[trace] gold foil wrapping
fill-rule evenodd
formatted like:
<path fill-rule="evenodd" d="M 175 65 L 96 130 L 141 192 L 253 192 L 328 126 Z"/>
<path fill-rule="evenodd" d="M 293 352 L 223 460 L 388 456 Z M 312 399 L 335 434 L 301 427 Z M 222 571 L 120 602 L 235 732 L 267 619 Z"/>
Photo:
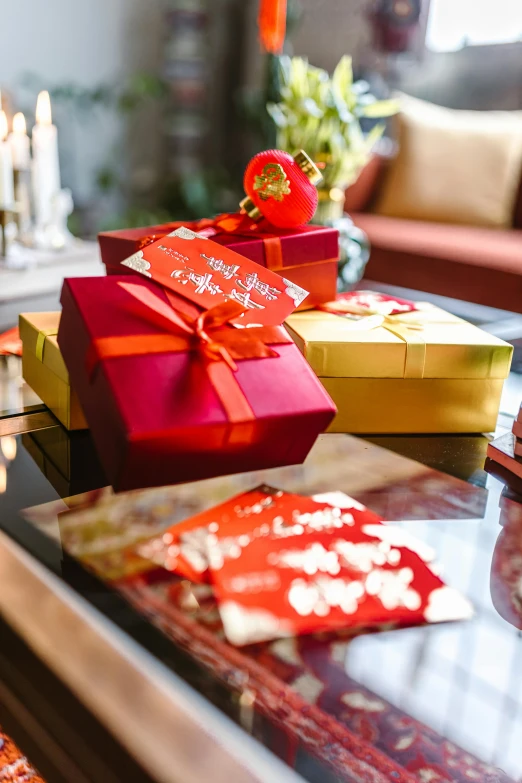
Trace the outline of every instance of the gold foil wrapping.
<path fill-rule="evenodd" d="M 79 402 L 74 391 L 70 386 L 68 373 L 59 349 L 56 337 L 60 318 L 60 312 L 30 313 L 21 314 L 19 320 L 20 334 L 23 345 L 22 367 L 25 380 L 64 426 L 70 430 L 86 429 L 87 425 Z"/>
<path fill-rule="evenodd" d="M 358 321 L 316 310 L 291 315 L 286 323 L 290 333 L 335 402 L 339 412 L 329 429 L 334 432 L 371 433 L 432 433 L 483 432 L 495 429 L 503 383 L 508 374 L 513 350 L 511 345 L 432 305 L 420 303 L 418 311 L 389 317 L 372 316 Z"/>

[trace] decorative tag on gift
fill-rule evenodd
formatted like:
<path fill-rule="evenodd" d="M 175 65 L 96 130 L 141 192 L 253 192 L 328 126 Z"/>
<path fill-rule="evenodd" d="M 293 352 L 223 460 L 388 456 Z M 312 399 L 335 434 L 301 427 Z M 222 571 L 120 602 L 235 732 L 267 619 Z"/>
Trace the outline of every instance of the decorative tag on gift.
<path fill-rule="evenodd" d="M 343 493 L 332 493 L 314 498 L 284 492 L 265 485 L 236 496 L 225 502 L 168 529 L 161 535 L 140 544 L 137 550 L 141 557 L 152 561 L 157 565 L 197 582 L 208 581 L 208 536 L 215 545 L 214 554 L 219 550 L 223 558 L 233 557 L 255 538 L 262 537 L 277 539 L 314 532 L 335 533 L 358 524 L 380 524 L 380 518 L 365 507 Z"/>
<path fill-rule="evenodd" d="M 318 305 L 317 309 L 337 315 L 358 316 L 377 315 L 386 316 L 395 315 L 418 311 L 420 309 L 414 301 L 392 297 L 372 291 L 353 291 L 339 294 L 334 301 Z"/>
<path fill-rule="evenodd" d="M 473 613 L 471 604 L 457 591 L 445 585 L 418 553 L 409 536 L 405 547 L 404 530 L 383 524 L 358 524 L 335 532 L 319 532 L 294 535 L 283 538 L 258 537 L 225 558 L 218 539 L 208 538 L 208 555 L 210 576 L 226 636 L 231 643 L 240 646 L 287 636 L 353 628 L 364 629 L 469 619 Z"/>
<path fill-rule="evenodd" d="M 246 308 L 246 312 L 236 319 L 237 324 L 279 325 L 305 300 L 308 292 L 283 277 L 187 228 L 181 227 L 140 250 L 122 262 L 123 265 L 152 279 L 169 289 L 206 309 L 227 301 L 237 301 Z"/>

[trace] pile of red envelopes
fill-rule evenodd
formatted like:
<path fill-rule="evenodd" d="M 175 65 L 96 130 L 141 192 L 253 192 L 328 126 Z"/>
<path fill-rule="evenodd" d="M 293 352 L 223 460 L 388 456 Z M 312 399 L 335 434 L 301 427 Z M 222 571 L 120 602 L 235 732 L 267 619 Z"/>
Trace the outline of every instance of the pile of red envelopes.
<path fill-rule="evenodd" d="M 261 486 L 174 526 L 138 546 L 138 553 L 158 565 L 196 583 L 211 583 L 227 639 L 239 646 L 291 635 L 338 630 L 355 627 L 364 629 L 402 626 L 465 619 L 472 615 L 472 607 L 466 599 L 444 583 L 436 571 L 431 548 L 399 527 L 386 524 L 374 513 L 341 492 L 310 498 Z"/>

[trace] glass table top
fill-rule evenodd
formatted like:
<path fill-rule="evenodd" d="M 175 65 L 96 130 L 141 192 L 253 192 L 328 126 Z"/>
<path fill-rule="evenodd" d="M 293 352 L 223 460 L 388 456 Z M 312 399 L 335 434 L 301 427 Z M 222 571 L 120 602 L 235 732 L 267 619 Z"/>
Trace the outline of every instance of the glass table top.
<path fill-rule="evenodd" d="M 45 406 L 35 393 L 21 377 L 21 359 L 16 356 L 0 356 L 0 419 L 38 411 L 46 411 Z"/>
<path fill-rule="evenodd" d="M 302 777 L 310 781 L 395 780 L 402 781 L 473 780 L 506 781 L 522 778 L 522 508 L 513 492 L 483 470 L 488 438 L 481 436 L 437 436 L 358 438 L 342 435 L 322 435 L 304 465 L 202 481 L 159 490 L 139 491 L 139 504 L 145 514 L 131 514 L 122 495 L 117 503 L 107 487 L 88 432 L 69 434 L 57 425 L 1 438 L 0 529 L 125 632 Z M 470 599 L 476 611 L 472 621 L 390 630 L 365 635 L 305 636 L 237 649 L 224 642 L 213 611 L 190 612 L 166 576 L 146 579 L 127 552 L 143 535 L 143 519 L 150 509 L 167 502 L 168 515 L 151 514 L 150 534 L 261 483 L 304 494 L 338 490 L 350 495 L 391 522 L 398 523 L 433 547 L 445 581 Z M 79 526 L 69 512 L 85 502 L 88 490 L 97 505 Z M 510 418 L 500 417 L 499 433 L 510 428 Z M 115 518 L 124 519 L 126 524 L 110 528 Z M 94 577 L 75 564 L 79 558 Z M 122 611 L 130 603 L 134 613 Z"/>

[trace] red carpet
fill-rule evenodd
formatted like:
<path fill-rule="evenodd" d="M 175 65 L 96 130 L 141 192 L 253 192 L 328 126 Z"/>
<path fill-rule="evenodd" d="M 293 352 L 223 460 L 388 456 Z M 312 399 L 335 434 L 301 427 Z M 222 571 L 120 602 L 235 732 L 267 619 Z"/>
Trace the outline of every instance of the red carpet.
<path fill-rule="evenodd" d="M 43 779 L 30 764 L 26 758 L 11 739 L 0 729 L 0 783 L 41 783 L 46 783 Z"/>

